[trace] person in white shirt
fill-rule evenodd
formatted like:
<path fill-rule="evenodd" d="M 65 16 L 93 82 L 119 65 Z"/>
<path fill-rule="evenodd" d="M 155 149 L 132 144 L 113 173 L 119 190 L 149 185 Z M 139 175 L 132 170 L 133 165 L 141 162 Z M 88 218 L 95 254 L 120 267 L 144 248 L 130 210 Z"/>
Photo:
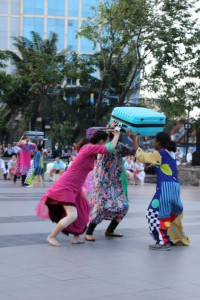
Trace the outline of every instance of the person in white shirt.
<path fill-rule="evenodd" d="M 133 167 L 134 175 L 134 179 L 136 186 L 138 183 L 139 182 L 142 186 L 144 183 L 145 175 L 144 168 L 144 164 L 142 163 L 138 160 L 136 160 Z"/>
<path fill-rule="evenodd" d="M 124 166 L 126 170 L 126 174 L 129 181 L 130 180 L 132 181 L 134 176 L 133 173 L 133 169 L 134 163 L 132 159 L 131 160 L 131 156 L 127 156 L 125 159 L 125 161 Z"/>
<path fill-rule="evenodd" d="M 190 148 L 188 154 L 187 152 L 186 160 L 188 165 L 191 165 L 192 163 L 192 162 L 193 148 Z"/>
<path fill-rule="evenodd" d="M 64 173 L 65 169 L 65 165 L 63 161 L 59 159 L 61 158 L 60 157 L 56 157 L 54 163 L 53 168 L 50 172 L 50 181 L 53 181 L 53 173 L 62 175 Z"/>
<path fill-rule="evenodd" d="M 15 154 L 13 154 L 11 159 L 9 160 L 7 164 L 8 168 L 8 170 L 7 170 L 9 178 L 12 178 L 10 177 L 14 176 L 14 182 L 16 182 L 17 178 L 17 176 L 15 174 L 16 168 L 17 158 Z"/>
<path fill-rule="evenodd" d="M 4 179 L 7 180 L 7 170 L 5 165 L 5 161 L 4 163 L 3 159 L 0 158 L 0 172 L 3 173 Z"/>
<path fill-rule="evenodd" d="M 183 157 L 183 154 L 180 148 L 178 146 L 176 153 L 175 152 L 176 162 L 177 166 L 181 165 Z"/>

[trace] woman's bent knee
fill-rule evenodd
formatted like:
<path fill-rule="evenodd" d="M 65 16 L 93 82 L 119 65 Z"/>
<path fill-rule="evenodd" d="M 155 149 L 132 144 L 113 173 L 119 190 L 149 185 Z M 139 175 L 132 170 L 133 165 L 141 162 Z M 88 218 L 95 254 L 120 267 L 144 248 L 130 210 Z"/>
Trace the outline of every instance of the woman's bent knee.
<path fill-rule="evenodd" d="M 76 207 L 72 206 L 65 206 L 65 209 L 68 217 L 69 217 L 75 221 L 77 219 L 78 215 Z"/>

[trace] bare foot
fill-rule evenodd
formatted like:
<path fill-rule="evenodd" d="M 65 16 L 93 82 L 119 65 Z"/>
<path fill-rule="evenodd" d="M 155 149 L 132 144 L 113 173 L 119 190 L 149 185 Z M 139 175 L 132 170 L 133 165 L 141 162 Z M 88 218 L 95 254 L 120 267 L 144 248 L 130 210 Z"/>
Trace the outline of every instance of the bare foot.
<path fill-rule="evenodd" d="M 59 241 L 56 240 L 56 238 L 52 237 L 50 235 L 47 237 L 47 241 L 48 241 L 50 245 L 57 247 L 61 247 L 61 244 L 57 242 Z"/>
<path fill-rule="evenodd" d="M 82 244 L 86 242 L 82 241 L 77 237 L 73 237 L 72 241 L 71 239 L 71 244 Z"/>

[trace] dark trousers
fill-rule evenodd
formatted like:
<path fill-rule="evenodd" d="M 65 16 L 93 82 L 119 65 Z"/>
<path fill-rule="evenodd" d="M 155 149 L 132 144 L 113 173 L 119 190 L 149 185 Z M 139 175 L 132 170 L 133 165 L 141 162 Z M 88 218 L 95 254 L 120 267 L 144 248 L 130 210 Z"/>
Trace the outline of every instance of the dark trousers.
<path fill-rule="evenodd" d="M 21 178 L 21 184 L 24 185 L 25 185 L 25 183 L 26 175 L 22 175 Z"/>
<path fill-rule="evenodd" d="M 106 231 L 110 233 L 113 233 L 116 228 L 117 227 L 119 223 L 115 220 L 117 219 L 113 219 L 110 223 Z M 98 224 L 96 224 L 90 223 L 86 231 L 87 236 L 88 235 L 92 235 L 95 229 Z"/>

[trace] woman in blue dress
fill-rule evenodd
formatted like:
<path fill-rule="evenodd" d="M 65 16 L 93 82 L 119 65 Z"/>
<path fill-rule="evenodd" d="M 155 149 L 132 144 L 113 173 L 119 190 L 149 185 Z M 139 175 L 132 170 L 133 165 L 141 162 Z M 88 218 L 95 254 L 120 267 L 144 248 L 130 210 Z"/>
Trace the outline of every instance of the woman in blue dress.
<path fill-rule="evenodd" d="M 156 244 L 150 245 L 148 249 L 155 250 L 171 250 L 171 241 L 168 232 L 169 229 L 172 225 L 174 220 L 183 213 L 183 205 L 180 196 L 180 185 L 177 176 L 177 171 L 175 154 L 176 150 L 176 144 L 172 141 L 167 133 L 163 132 L 158 133 L 155 139 L 155 151 L 151 153 L 143 152 L 141 148 L 139 148 L 136 135 L 129 131 L 129 136 L 132 138 L 136 152 L 136 157 L 140 162 L 153 164 L 156 168 L 157 178 L 156 194 L 154 195 L 146 213 L 146 217 L 148 220 L 150 232 L 151 235 L 156 242 Z M 183 244 L 188 244 L 188 237 L 182 233 Z M 175 226 L 173 230 L 176 230 Z"/>

